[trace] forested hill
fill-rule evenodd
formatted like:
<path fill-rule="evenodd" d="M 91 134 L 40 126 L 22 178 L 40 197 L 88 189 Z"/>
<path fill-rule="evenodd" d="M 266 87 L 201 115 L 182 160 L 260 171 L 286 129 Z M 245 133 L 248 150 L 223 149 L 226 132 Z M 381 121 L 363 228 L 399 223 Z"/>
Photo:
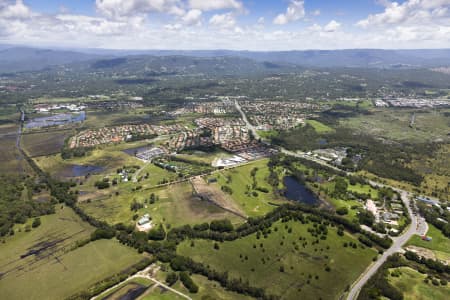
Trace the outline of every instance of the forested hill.
<path fill-rule="evenodd" d="M 243 69 L 251 59 L 256 63 L 261 63 L 268 69 L 281 65 L 294 65 L 306 67 L 329 68 L 341 67 L 364 68 L 426 68 L 450 66 L 450 49 L 399 50 L 365 49 L 325 50 L 263 51 L 204 50 L 117 50 L 95 49 L 71 49 L 67 50 L 55 49 L 44 49 L 0 44 L 0 73 L 21 71 L 40 70 L 51 66 L 96 60 L 113 59 L 124 57 L 150 57 L 170 57 L 160 61 L 171 64 L 169 60 L 177 61 L 176 57 L 187 57 L 199 59 L 225 59 L 232 57 L 243 59 Z"/>
<path fill-rule="evenodd" d="M 8 73 L 22 71 L 40 70 L 51 66 L 83 61 L 99 58 L 99 55 L 79 52 L 44 49 L 40 49 L 23 47 L 8 47 L 0 47 L 0 73 Z"/>
<path fill-rule="evenodd" d="M 302 71 L 302 68 L 293 64 L 289 64 L 266 62 L 261 62 L 246 58 L 229 56 L 215 57 L 166 56 L 162 56 L 140 55 L 98 60 L 72 64 L 64 67 L 79 72 L 92 72 L 108 74 L 133 74 L 133 77 L 169 75 L 187 75 L 192 76 L 199 75 L 222 76 L 252 76 L 260 74 L 276 74 Z"/>

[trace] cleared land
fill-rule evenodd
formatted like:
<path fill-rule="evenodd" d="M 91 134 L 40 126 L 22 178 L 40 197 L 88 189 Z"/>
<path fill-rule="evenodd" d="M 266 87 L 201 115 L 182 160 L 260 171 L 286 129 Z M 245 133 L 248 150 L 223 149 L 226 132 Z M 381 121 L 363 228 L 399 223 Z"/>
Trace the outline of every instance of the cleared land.
<path fill-rule="evenodd" d="M 234 241 L 219 243 L 219 249 L 214 249 L 214 241 L 194 240 L 193 246 L 190 241 L 181 242 L 177 252 L 182 255 L 191 257 L 193 260 L 207 264 L 213 269 L 221 271 L 229 271 L 230 277 L 248 279 L 251 285 L 266 288 L 268 292 L 275 294 L 286 299 L 337 299 L 344 291 L 347 285 L 351 284 L 367 266 L 376 254 L 374 250 L 362 246 L 351 236 L 346 234 L 342 237 L 338 236 L 336 228 L 328 226 L 328 234 L 326 240 L 322 240 L 315 238 L 307 231 L 313 225 L 290 221 L 286 223 L 278 222 L 271 227 L 271 232 L 266 239 L 262 234 L 259 240 L 256 234 Z M 358 247 L 344 247 L 343 243 L 356 242 Z M 313 244 L 317 239 L 319 243 Z M 328 265 L 330 270 L 326 271 Z"/>
<path fill-rule="evenodd" d="M 444 115 L 445 110 L 439 111 L 430 111 L 428 112 L 416 110 L 400 109 L 374 109 L 370 115 L 363 115 L 353 118 L 344 119 L 340 122 L 340 126 L 349 127 L 359 132 L 390 139 L 404 141 L 423 142 L 441 140 L 448 141 L 449 137 L 447 136 L 450 123 L 449 118 Z M 416 111 L 415 125 L 410 127 L 411 116 Z"/>
<path fill-rule="evenodd" d="M 212 204 L 207 201 L 203 201 L 193 196 L 192 186 L 187 182 L 175 184 L 162 188 L 158 188 L 134 192 L 123 192 L 118 195 L 114 194 L 102 200 L 85 201 L 79 204 L 88 214 L 112 224 L 122 222 L 126 224 L 135 224 L 132 219 L 135 214 L 141 216 L 147 213 L 152 217 L 153 223 L 158 224 L 164 223 L 173 226 L 180 226 L 186 224 L 194 224 L 205 221 L 205 222 L 217 219 L 228 218 L 234 222 L 243 222 L 237 217 Z M 130 206 L 134 200 L 144 204 L 144 207 L 135 212 L 131 211 Z M 158 198 L 153 205 L 146 201 L 153 192 Z"/>
<path fill-rule="evenodd" d="M 426 274 L 422 274 L 417 271 L 412 269 L 408 267 L 395 268 L 402 274 L 398 277 L 389 276 L 389 282 L 398 289 L 402 292 L 405 300 L 443 300 L 448 299 L 448 295 L 450 294 L 450 286 L 435 286 L 430 282 L 425 284 L 424 280 L 427 276 Z M 395 269 L 390 269 L 391 271 Z"/>
<path fill-rule="evenodd" d="M 101 294 L 97 296 L 97 299 L 108 300 L 119 300 L 124 298 L 122 297 L 132 296 L 130 295 L 140 294 L 142 298 L 144 292 L 146 292 L 146 290 L 154 285 L 154 282 L 148 279 L 144 278 L 134 278 L 124 282 L 115 288 L 107 292 Z"/>
<path fill-rule="evenodd" d="M 426 241 L 422 240 L 420 236 L 415 235 L 408 241 L 407 246 L 411 245 L 431 250 L 435 254 L 436 258 L 443 260 L 450 260 L 450 240 L 443 235 L 441 231 L 431 224 L 428 224 L 429 228 L 426 236 L 432 237 L 432 241 Z"/>
<path fill-rule="evenodd" d="M 41 217 L 42 224 L 28 232 L 24 230 L 25 225 L 15 225 L 16 235 L 5 238 L 5 243 L 0 243 L 0 271 L 3 275 L 0 279 L 0 293 L 4 299 L 63 299 L 73 294 L 84 290 L 96 282 L 125 269 L 129 266 L 139 261 L 142 257 L 133 250 L 113 240 L 101 240 L 93 242 L 81 247 L 76 247 L 77 242 L 88 239 L 94 228 L 80 219 L 69 207 L 58 207 L 55 214 Z"/>
<path fill-rule="evenodd" d="M 115 173 L 116 169 L 126 165 L 142 165 L 143 163 L 137 159 L 121 151 L 115 151 L 109 147 L 93 150 L 88 156 L 63 160 L 60 155 L 42 156 L 35 158 L 36 163 L 45 171 L 50 173 L 54 177 L 63 179 L 69 177 L 74 177 L 75 174 L 72 173 L 72 167 L 75 165 L 80 165 L 82 166 L 87 165 L 101 167 L 105 173 Z"/>
<path fill-rule="evenodd" d="M 318 121 L 314 120 L 307 120 L 306 122 L 314 128 L 317 133 L 325 133 L 334 132 L 334 129 Z"/>
<path fill-rule="evenodd" d="M 4 125 L 0 125 L 0 140 L 1 138 L 0 147 L 0 172 L 8 174 L 14 174 L 21 173 L 28 169 L 28 165 L 21 155 L 17 147 L 17 139 L 18 125 L 12 124 L 8 124 Z"/>
<path fill-rule="evenodd" d="M 63 299 L 84 290 L 89 287 L 94 283 L 124 270 L 128 267 L 138 262 L 142 257 L 138 253 L 114 240 L 99 240 L 56 257 L 49 257 L 38 267 L 26 271 L 18 277 L 15 276 L 5 277 L 0 280 L 0 290 L 6 299 Z"/>
<path fill-rule="evenodd" d="M 191 183 L 197 195 L 204 200 L 210 201 L 218 206 L 223 208 L 239 216 L 246 217 L 242 211 L 236 204 L 233 200 L 230 195 L 217 188 L 217 186 L 208 184 L 204 178 L 198 176 L 190 180 Z"/>
<path fill-rule="evenodd" d="M 413 160 L 409 165 L 409 166 L 424 177 L 424 179 L 420 186 L 422 193 L 432 195 L 443 200 L 450 201 L 450 187 L 448 183 L 450 182 L 450 144 L 444 144 L 430 157 L 425 157 Z"/>
<path fill-rule="evenodd" d="M 192 273 L 191 277 L 198 286 L 199 288 L 198 292 L 194 294 L 189 292 L 179 280 L 171 287 L 176 290 L 190 297 L 195 300 L 246 300 L 255 299 L 250 297 L 226 290 L 217 283 L 209 280 L 206 277 Z M 140 300 L 158 300 L 165 299 L 169 300 L 176 299 L 186 299 L 170 291 L 168 291 L 163 288 L 154 286 L 150 290 L 148 294 Z M 164 282 L 167 274 L 166 272 L 158 271 L 157 276 L 159 281 Z"/>
<path fill-rule="evenodd" d="M 68 130 L 54 130 L 52 131 L 41 132 L 35 133 L 27 133 L 22 135 L 22 145 L 25 151 L 32 157 L 49 155 L 59 153 L 64 144 L 64 140 L 70 135 L 72 131 Z"/>
<path fill-rule="evenodd" d="M 274 195 L 272 187 L 267 182 L 267 178 L 269 175 L 269 169 L 267 165 L 268 159 L 263 159 L 250 163 L 246 165 L 229 170 L 222 171 L 208 178 L 216 178 L 218 183 L 211 183 L 210 186 L 215 186 L 219 189 L 224 186 L 229 186 L 232 192 L 231 196 L 240 208 L 249 216 L 261 216 L 274 209 L 274 206 L 270 203 L 282 203 L 287 201 Z M 267 193 L 256 191 L 257 195 L 252 195 L 251 191 L 247 189 L 253 185 L 253 180 L 251 173 L 254 168 L 258 169 L 255 176 L 257 185 L 259 187 L 265 188 L 269 191 Z"/>

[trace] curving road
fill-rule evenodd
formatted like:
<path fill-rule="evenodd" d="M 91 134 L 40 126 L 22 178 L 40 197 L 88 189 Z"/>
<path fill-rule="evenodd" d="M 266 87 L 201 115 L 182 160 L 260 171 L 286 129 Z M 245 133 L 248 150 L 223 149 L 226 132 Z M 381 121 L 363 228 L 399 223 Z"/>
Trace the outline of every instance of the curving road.
<path fill-rule="evenodd" d="M 399 192 L 401 196 L 403 202 L 407 208 L 411 221 L 411 223 L 406 231 L 405 231 L 397 237 L 392 238 L 393 242 L 392 246 L 384 252 L 382 256 L 375 262 L 371 264 L 352 286 L 348 294 L 347 299 L 352 300 L 357 299 L 360 291 L 367 282 L 378 270 L 387 259 L 391 255 L 398 252 L 402 251 L 402 246 L 415 234 L 421 235 L 426 233 L 428 229 L 428 226 L 423 218 L 415 215 L 414 214 L 410 206 L 410 194 L 405 191 L 392 188 Z M 370 182 L 374 185 L 381 186 L 379 183 Z"/>
<path fill-rule="evenodd" d="M 240 113 L 243 120 L 246 124 L 246 126 L 253 134 L 253 135 L 257 140 L 261 138 L 260 137 L 255 127 L 249 122 L 245 113 L 244 113 L 237 100 L 235 100 L 235 106 L 239 113 Z"/>

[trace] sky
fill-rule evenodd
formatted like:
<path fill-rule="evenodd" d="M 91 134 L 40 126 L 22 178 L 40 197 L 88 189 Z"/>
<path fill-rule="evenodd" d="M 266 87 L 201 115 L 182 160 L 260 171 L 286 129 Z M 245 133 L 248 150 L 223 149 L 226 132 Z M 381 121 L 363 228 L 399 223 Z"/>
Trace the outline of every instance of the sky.
<path fill-rule="evenodd" d="M 0 43 L 46 47 L 124 49 L 167 49 L 186 50 L 209 49 L 250 50 L 259 51 L 321 49 L 380 48 L 387 49 L 450 48 L 450 0 L 405 0 L 401 1 L 379 0 L 0 0 Z"/>

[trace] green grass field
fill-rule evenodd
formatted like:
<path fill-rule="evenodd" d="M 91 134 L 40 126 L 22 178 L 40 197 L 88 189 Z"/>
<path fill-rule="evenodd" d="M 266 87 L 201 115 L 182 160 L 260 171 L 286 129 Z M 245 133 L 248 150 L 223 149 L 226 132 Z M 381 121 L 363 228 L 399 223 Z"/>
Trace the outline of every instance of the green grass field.
<path fill-rule="evenodd" d="M 351 220 L 355 219 L 358 209 L 363 207 L 365 203 L 355 200 L 336 198 L 328 195 L 324 195 L 325 200 L 336 208 L 345 207 L 347 208 L 349 213 L 343 217 Z M 370 194 L 372 199 L 377 199 L 378 195 L 378 191 L 369 185 L 365 184 L 364 185 L 357 183 L 354 185 L 348 184 L 347 190 L 353 192 L 364 194 Z M 327 189 L 331 194 L 334 190 L 335 182 L 331 181 L 332 182 L 327 182 L 320 184 L 323 188 Z M 358 207 L 354 209 L 351 207 Z"/>
<path fill-rule="evenodd" d="M 255 299 L 250 297 L 226 290 L 216 282 L 208 280 L 206 277 L 192 273 L 191 277 L 199 288 L 198 293 L 190 293 L 179 280 L 171 287 L 176 290 L 190 297 L 195 300 L 246 300 Z M 163 290 L 155 286 L 148 290 L 148 294 L 139 300 L 159 300 L 185 299 L 173 292 L 169 291 Z M 164 283 L 167 273 L 168 272 L 158 271 L 157 275 L 157 279 Z"/>
<path fill-rule="evenodd" d="M 10 269 L 12 273 L 20 271 L 20 267 L 31 263 L 35 260 L 35 256 L 29 256 L 24 259 L 17 259 L 21 255 L 25 254 L 30 249 L 39 248 L 41 244 L 46 242 L 59 241 L 50 249 L 48 249 L 48 253 L 72 247 L 76 241 L 87 239 L 95 229 L 87 223 L 82 221 L 73 211 L 71 208 L 64 206 L 57 206 L 55 214 L 40 217 L 42 225 L 33 229 L 29 232 L 25 232 L 25 226 L 31 224 L 32 219 L 29 219 L 27 224 L 18 224 L 14 226 L 15 235 L 2 238 L 5 242 L 0 244 L 0 264 L 2 273 Z"/>
<path fill-rule="evenodd" d="M 426 142 L 441 139 L 445 141 L 450 140 L 447 135 L 450 124 L 448 117 L 444 116 L 445 110 L 438 112 L 434 111 L 426 112 L 416 112 L 415 126 L 411 127 L 409 126 L 412 114 L 415 110 L 406 110 L 378 109 L 372 109 L 372 115 L 363 115 L 353 118 L 343 119 L 340 123 L 341 126 L 348 127 L 360 132 L 394 140 L 414 142 Z"/>
<path fill-rule="evenodd" d="M 445 260 L 450 260 L 450 239 L 444 236 L 441 231 L 434 226 L 428 222 L 429 229 L 426 236 L 432 237 L 432 241 L 426 241 L 422 240 L 420 236 L 416 235 L 412 236 L 410 240 L 408 241 L 407 245 L 411 245 L 428 249 L 433 251 L 437 258 Z"/>
<path fill-rule="evenodd" d="M 438 150 L 430 157 L 420 157 L 412 161 L 409 166 L 424 177 L 424 179 L 420 186 L 422 193 L 430 195 L 435 194 L 436 197 L 445 200 L 450 201 L 450 195 L 448 183 L 450 180 L 450 144 L 442 144 Z"/>
<path fill-rule="evenodd" d="M 327 133 L 334 132 L 334 129 L 318 121 L 314 120 L 307 120 L 306 122 L 314 128 L 316 132 L 320 134 L 321 133 Z"/>
<path fill-rule="evenodd" d="M 134 192 L 121 192 L 118 196 L 113 195 L 102 200 L 85 201 L 79 204 L 88 214 L 112 224 L 122 222 L 126 224 L 134 224 L 132 218 L 134 214 L 142 215 L 149 213 L 155 224 L 169 224 L 172 226 L 180 226 L 186 224 L 194 224 L 217 219 L 228 218 L 234 222 L 242 222 L 237 217 L 227 212 L 208 202 L 202 201 L 192 196 L 192 186 L 187 182 L 171 185 L 166 187 Z M 130 206 L 134 199 L 139 202 L 144 203 L 145 199 L 149 199 L 151 192 L 160 198 L 153 204 L 145 204 L 144 208 L 134 212 L 130 210 Z"/>
<path fill-rule="evenodd" d="M 214 241 L 194 240 L 194 246 L 191 245 L 191 241 L 186 241 L 180 244 L 177 251 L 181 255 L 188 256 L 195 260 L 209 265 L 213 269 L 221 271 L 228 271 L 231 277 L 247 279 L 251 285 L 266 288 L 269 293 L 275 294 L 286 299 L 337 299 L 344 291 L 347 285 L 351 284 L 370 263 L 376 252 L 368 248 L 361 248 L 343 247 L 343 242 L 357 242 L 351 235 L 338 236 L 336 228 L 328 227 L 328 235 L 326 240 L 319 240 L 318 244 L 313 245 L 312 242 L 316 240 L 306 230 L 313 225 L 303 225 L 298 222 L 291 221 L 286 223 L 277 222 L 271 227 L 272 233 L 266 238 L 257 239 L 256 234 L 230 242 L 219 243 L 220 250 L 214 250 Z M 330 272 L 325 271 L 326 266 L 331 268 Z M 284 266 L 284 272 L 280 271 L 280 266 Z M 292 228 L 291 234 L 285 227 Z M 308 245 L 302 246 L 306 239 Z M 302 236 L 305 240 L 298 240 Z"/>
<path fill-rule="evenodd" d="M 87 288 L 94 283 L 118 272 L 139 261 L 143 257 L 133 250 L 120 244 L 114 240 L 99 240 L 78 248 L 76 246 L 76 242 L 88 239 L 94 228 L 84 222 L 68 207 L 58 205 L 55 214 L 41 217 L 42 224 L 28 232 L 24 230 L 25 225 L 15 225 L 16 235 L 4 238 L 5 242 L 0 244 L 0 272 L 4 274 L 0 279 L 0 295 L 5 299 L 62 299 Z M 30 250 L 38 251 L 38 254 L 29 254 Z"/>
<path fill-rule="evenodd" d="M 425 284 L 424 279 L 428 276 L 419 272 L 408 267 L 395 268 L 402 274 L 398 277 L 389 276 L 389 282 L 398 289 L 402 292 L 405 300 L 443 300 L 447 299 L 450 294 L 450 286 L 435 286 L 430 282 Z M 391 272 L 394 269 L 390 269 Z"/>
<path fill-rule="evenodd" d="M 127 165 L 143 165 L 143 162 L 119 150 L 116 150 L 111 147 L 107 147 L 93 150 L 90 154 L 84 157 L 75 158 L 64 160 L 62 159 L 60 154 L 46 156 L 42 156 L 34 158 L 35 162 L 45 171 L 50 173 L 53 177 L 62 178 L 72 177 L 71 169 L 73 165 L 87 165 L 103 167 L 105 174 L 115 173 L 117 168 Z"/>
<path fill-rule="evenodd" d="M 260 216 L 265 214 L 275 207 L 268 202 L 277 203 L 282 203 L 287 201 L 274 196 L 272 187 L 268 184 L 266 179 L 269 175 L 269 170 L 267 166 L 268 159 L 262 159 L 246 165 L 229 170 L 221 171 L 219 175 L 209 176 L 217 178 L 217 183 L 212 183 L 219 188 L 226 185 L 230 187 L 233 191 L 231 196 L 248 216 Z M 255 175 L 258 187 L 268 188 L 269 192 L 265 193 L 258 191 L 256 196 L 246 194 L 247 186 L 252 186 L 253 180 L 250 173 L 255 168 L 259 168 Z M 229 182 L 229 177 L 232 180 Z"/>
<path fill-rule="evenodd" d="M 99 240 L 76 249 L 72 251 L 55 256 L 50 256 L 37 265 L 30 265 L 24 270 L 22 270 L 20 275 L 12 276 L 7 275 L 0 280 L 0 290 L 5 299 L 63 299 L 84 290 L 89 287 L 94 283 L 121 271 L 138 262 L 143 257 L 132 249 L 122 245 L 118 242 L 114 240 Z"/>

